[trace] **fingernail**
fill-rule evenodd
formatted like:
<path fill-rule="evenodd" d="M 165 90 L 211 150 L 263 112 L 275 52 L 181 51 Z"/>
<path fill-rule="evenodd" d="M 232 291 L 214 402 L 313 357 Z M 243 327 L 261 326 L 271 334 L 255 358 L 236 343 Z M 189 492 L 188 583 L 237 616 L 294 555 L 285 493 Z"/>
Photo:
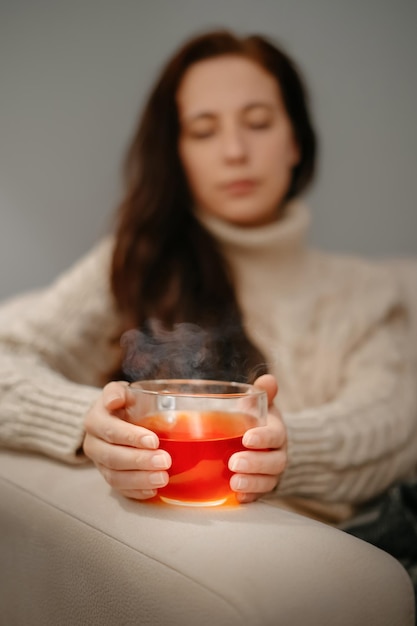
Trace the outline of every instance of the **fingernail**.
<path fill-rule="evenodd" d="M 120 405 L 120 403 L 122 399 L 119 395 L 114 395 L 112 396 L 106 400 L 106 407 L 111 410 L 111 409 L 115 407 L 113 406 L 114 404 L 117 409 Z"/>
<path fill-rule="evenodd" d="M 141 491 L 141 494 L 145 497 L 152 497 L 156 495 L 157 491 L 158 490 L 152 489 L 148 489 L 150 490 L 145 489 Z"/>
<path fill-rule="evenodd" d="M 151 483 L 152 484 L 156 486 L 164 486 L 167 482 L 166 478 L 166 474 L 162 472 L 156 472 L 150 474 L 149 479 Z"/>
<path fill-rule="evenodd" d="M 240 458 L 236 458 L 238 459 L 232 459 L 229 465 L 231 471 L 236 472 L 247 472 L 249 468 L 249 464 L 247 460 Z"/>
<path fill-rule="evenodd" d="M 156 437 L 152 435 L 144 435 L 140 440 L 142 446 L 146 448 L 152 449 L 156 449 L 158 446 L 158 441 Z"/>
<path fill-rule="evenodd" d="M 259 436 L 251 434 L 247 434 L 249 435 L 244 435 L 243 440 L 243 445 L 249 447 L 257 447 L 260 445 L 260 441 Z"/>
<path fill-rule="evenodd" d="M 152 456 L 151 460 L 151 464 L 154 468 L 161 469 L 168 469 L 170 465 L 169 460 L 166 454 L 164 453 L 159 453 Z"/>

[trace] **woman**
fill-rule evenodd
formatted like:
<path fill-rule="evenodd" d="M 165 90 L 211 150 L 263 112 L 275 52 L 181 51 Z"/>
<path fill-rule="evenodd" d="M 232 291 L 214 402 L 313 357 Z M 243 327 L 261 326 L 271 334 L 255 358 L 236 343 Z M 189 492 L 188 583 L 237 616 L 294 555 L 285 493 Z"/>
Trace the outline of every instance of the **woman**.
<path fill-rule="evenodd" d="M 240 38 L 228 32 L 213 32 L 188 41 L 168 63 L 152 91 L 127 156 L 125 194 L 119 210 L 115 237 L 109 238 L 47 290 L 5 304 L 0 313 L 1 364 L 0 440 L 4 446 L 32 449 L 72 462 L 90 457 L 109 484 L 128 497 L 144 500 L 154 496 L 169 479 L 170 456 L 159 449 L 156 435 L 123 420 L 127 379 L 174 375 L 247 380 L 267 389 L 271 409 L 267 426 L 248 431 L 242 441 L 247 449 L 230 457 L 231 486 L 242 503 L 267 494 L 281 504 L 334 523 L 351 518 L 358 505 L 386 490 L 389 485 L 414 472 L 417 440 L 415 375 L 406 349 L 408 314 L 397 287 L 382 268 L 360 259 L 328 255 L 310 249 L 304 244 L 310 214 L 299 198 L 313 178 L 316 144 L 301 80 L 293 62 L 271 43 L 259 36 Z"/>

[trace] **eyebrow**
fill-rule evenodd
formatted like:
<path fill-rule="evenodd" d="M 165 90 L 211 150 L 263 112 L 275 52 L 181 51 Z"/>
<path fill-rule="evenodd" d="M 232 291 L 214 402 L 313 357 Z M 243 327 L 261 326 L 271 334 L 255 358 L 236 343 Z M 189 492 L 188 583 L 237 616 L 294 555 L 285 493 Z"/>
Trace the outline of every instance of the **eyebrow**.
<path fill-rule="evenodd" d="M 204 110 L 189 115 L 185 115 L 182 117 L 182 121 L 191 122 L 199 119 L 208 118 L 212 119 L 216 117 L 216 114 L 210 111 L 204 111 Z M 270 110 L 274 109 L 274 103 L 267 101 L 255 101 L 247 104 L 243 107 L 242 112 L 245 113 L 255 108 L 264 108 Z"/>

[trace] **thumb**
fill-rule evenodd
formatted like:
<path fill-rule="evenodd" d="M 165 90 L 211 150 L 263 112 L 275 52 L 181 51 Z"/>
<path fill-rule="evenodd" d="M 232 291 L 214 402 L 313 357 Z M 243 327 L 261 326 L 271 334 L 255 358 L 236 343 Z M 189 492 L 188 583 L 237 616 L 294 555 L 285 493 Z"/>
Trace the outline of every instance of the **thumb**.
<path fill-rule="evenodd" d="M 264 374 L 256 379 L 253 385 L 265 391 L 266 391 L 268 399 L 268 407 L 272 404 L 274 399 L 278 392 L 278 384 L 274 376 L 268 374 Z"/>
<path fill-rule="evenodd" d="M 118 409 L 126 407 L 126 391 L 128 384 L 126 381 L 109 382 L 103 389 L 103 403 L 105 407 L 109 411 L 114 411 Z"/>

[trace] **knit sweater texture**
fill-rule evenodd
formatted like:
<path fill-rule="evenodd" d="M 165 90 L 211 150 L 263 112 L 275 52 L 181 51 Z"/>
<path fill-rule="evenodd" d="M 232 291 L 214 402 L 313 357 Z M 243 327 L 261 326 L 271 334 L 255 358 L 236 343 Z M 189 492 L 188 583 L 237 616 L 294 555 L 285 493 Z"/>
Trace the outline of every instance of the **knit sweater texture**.
<path fill-rule="evenodd" d="M 277 504 L 335 523 L 350 517 L 357 506 L 382 492 L 391 484 L 417 472 L 417 373 L 410 312 L 410 302 L 390 266 L 358 258 L 319 252 L 306 246 L 310 213 L 301 201 L 290 202 L 283 219 L 271 225 L 251 228 L 237 226 L 198 212 L 199 221 L 217 238 L 233 275 L 247 333 L 267 358 L 268 370 L 276 376 L 279 386 L 276 403 L 282 413 L 288 434 L 288 464 L 276 490 L 266 498 Z M 121 322 L 112 297 L 109 280 L 113 240 L 109 236 L 47 288 L 13 298 L 0 307 L 0 446 L 32 450 L 72 463 L 86 461 L 81 449 L 85 414 L 100 393 L 107 373 L 118 364 Z"/>

